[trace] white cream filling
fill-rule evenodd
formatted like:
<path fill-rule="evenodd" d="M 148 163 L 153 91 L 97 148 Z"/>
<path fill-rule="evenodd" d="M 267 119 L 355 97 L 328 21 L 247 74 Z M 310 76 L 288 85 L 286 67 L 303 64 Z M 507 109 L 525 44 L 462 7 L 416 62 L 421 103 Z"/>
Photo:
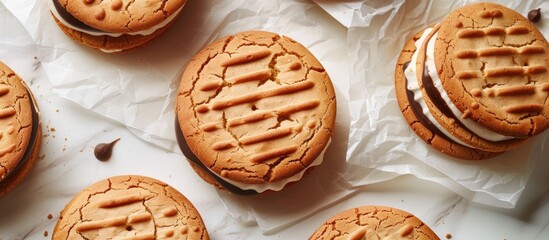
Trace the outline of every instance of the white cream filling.
<path fill-rule="evenodd" d="M 123 49 L 107 49 L 99 48 L 100 51 L 107 53 L 114 53 L 123 51 Z"/>
<path fill-rule="evenodd" d="M 407 89 L 414 93 L 414 99 L 421 107 L 423 113 L 436 128 L 440 130 L 443 134 L 459 144 L 473 148 L 473 147 L 461 141 L 455 137 L 450 133 L 442 126 L 439 123 L 433 116 L 430 111 L 423 97 L 422 91 L 419 87 L 419 85 L 416 73 L 416 65 L 418 53 L 426 38 L 433 29 L 428 27 L 423 33 L 420 39 L 415 42 L 416 50 L 413 55 L 410 63 L 404 72 L 407 80 Z"/>
<path fill-rule="evenodd" d="M 436 69 L 434 57 L 434 47 L 436 40 L 437 32 L 429 41 L 427 44 L 426 57 L 425 64 L 429 75 L 432 79 L 434 85 L 437 89 L 446 103 L 459 121 L 468 129 L 480 137 L 489 141 L 499 141 L 512 139 L 512 137 L 505 136 L 492 131 L 485 128 L 479 124 L 469 119 L 461 119 L 462 114 L 449 98 L 442 85 Z M 446 136 L 457 143 L 472 148 L 476 148 L 459 140 L 450 133 L 434 118 L 426 104 L 418 83 L 416 66 L 417 58 L 420 49 L 433 28 L 427 28 L 424 32 L 419 40 L 415 42 L 416 50 L 413 55 L 410 63 L 404 72 L 407 79 L 407 89 L 414 93 L 414 100 L 421 106 L 423 113 L 433 124 L 437 128 Z"/>
<path fill-rule="evenodd" d="M 465 127 L 478 136 L 486 140 L 495 142 L 498 141 L 513 139 L 513 137 L 505 136 L 492 131 L 485 128 L 481 125 L 470 119 L 462 119 L 462 113 L 454 104 L 450 99 L 447 93 L 443 87 L 440 79 L 438 74 L 436 70 L 434 55 L 435 41 L 438 34 L 437 32 L 428 43 L 426 56 L 427 58 L 425 63 L 428 69 L 428 73 L 433 81 L 434 86 L 437 88 L 441 96 L 446 103 L 457 118 Z"/>
<path fill-rule="evenodd" d="M 220 178 L 234 186 L 235 186 L 243 190 L 254 190 L 259 193 L 264 192 L 268 190 L 279 191 L 283 189 L 285 185 L 289 183 L 299 181 L 303 176 L 308 169 L 319 165 L 323 162 L 323 158 L 326 150 L 331 142 L 330 138 L 326 146 L 314 161 L 307 167 L 303 170 L 289 178 L 285 179 L 275 182 L 271 183 L 255 184 L 249 184 L 237 182 L 224 177 L 208 168 L 208 170 L 216 175 Z"/>
<path fill-rule="evenodd" d="M 115 33 L 107 32 L 97 29 L 97 31 L 90 31 L 80 28 L 69 23 L 64 20 L 59 13 L 54 5 L 53 1 L 58 1 L 56 0 L 48 0 L 48 5 L 50 10 L 57 19 L 65 26 L 74 30 L 80 31 L 90 35 L 97 36 L 105 36 L 118 37 L 125 34 L 132 35 L 138 35 L 147 36 L 153 33 L 157 30 L 165 26 L 171 22 L 179 13 L 181 11 L 185 4 L 174 13 L 166 19 L 160 23 L 148 29 L 140 31 L 120 33 Z M 117 52 L 122 50 L 111 50 L 107 52 Z"/>

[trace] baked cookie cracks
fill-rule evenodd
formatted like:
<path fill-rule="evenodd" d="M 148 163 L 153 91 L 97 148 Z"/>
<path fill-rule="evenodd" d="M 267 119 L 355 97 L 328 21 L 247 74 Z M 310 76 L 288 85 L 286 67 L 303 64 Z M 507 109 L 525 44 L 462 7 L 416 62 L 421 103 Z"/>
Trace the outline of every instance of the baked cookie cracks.
<path fill-rule="evenodd" d="M 364 206 L 347 210 L 337 214 L 328 220 L 313 233 L 309 240 L 322 240 L 326 239 L 343 240 L 358 240 L 381 239 L 403 239 L 426 240 L 438 240 L 439 238 L 428 226 L 415 216 L 407 212 L 394 208 L 378 206 Z"/>
<path fill-rule="evenodd" d="M 180 137 L 183 152 L 192 162 L 191 164 L 206 181 L 239 194 L 246 194 L 271 190 L 278 191 L 290 182 L 298 181 L 308 169 L 321 163 L 321 153 L 325 148 L 331 136 L 335 121 L 336 105 L 334 90 L 326 71 L 314 56 L 304 47 L 290 38 L 267 32 L 252 31 L 240 33 L 217 40 L 199 52 L 188 65 L 183 74 L 179 90 L 176 109 L 178 126 L 176 130 Z"/>
<path fill-rule="evenodd" d="M 185 4 L 187 0 L 161 0 L 141 1 L 119 0 L 47 0 L 54 19 L 63 32 L 74 40 L 87 46 L 106 52 L 123 52 L 140 47 L 158 36 L 170 26 Z"/>
<path fill-rule="evenodd" d="M 53 232 L 52 240 L 73 239 L 126 239 L 130 240 L 147 239 L 195 239 L 206 240 L 210 238 L 199 214 L 192 204 L 179 192 L 163 182 L 147 177 L 133 175 L 112 177 L 98 182 L 85 189 L 72 199 L 63 210 Z"/>
<path fill-rule="evenodd" d="M 20 77 L 16 74 L 6 65 L 0 62 L 0 196 L 5 194 L 21 182 L 28 173 L 38 158 L 42 138 L 38 110 L 32 94 Z"/>
<path fill-rule="evenodd" d="M 491 157 L 518 146 L 528 138 L 537 134 L 547 128 L 549 106 L 547 102 L 548 90 L 544 90 L 549 83 L 547 55 L 548 43 L 539 32 L 528 20 L 511 10 L 497 4 L 483 3 L 470 5 L 452 12 L 441 24 L 430 27 L 414 36 L 406 45 L 398 60 L 395 76 L 396 91 L 399 104 L 407 121 L 418 135 L 438 150 L 459 158 L 477 160 Z"/>

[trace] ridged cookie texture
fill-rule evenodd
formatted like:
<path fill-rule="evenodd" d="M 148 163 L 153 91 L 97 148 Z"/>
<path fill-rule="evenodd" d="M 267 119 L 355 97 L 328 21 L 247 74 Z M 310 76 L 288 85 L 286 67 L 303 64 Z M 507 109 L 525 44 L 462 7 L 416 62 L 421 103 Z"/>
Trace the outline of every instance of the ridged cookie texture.
<path fill-rule="evenodd" d="M 16 74 L 6 65 L 0 62 L 0 195 L 4 194 L 21 182 L 35 162 L 40 148 L 41 137 L 37 110 L 32 95 L 20 77 Z"/>
<path fill-rule="evenodd" d="M 71 200 L 63 210 L 53 233 L 52 239 L 56 240 L 67 239 L 125 239 L 129 240 L 158 239 L 209 239 L 208 233 L 198 212 L 190 202 L 180 193 L 167 184 L 152 178 L 140 176 L 117 176 L 100 181 L 86 188 Z"/>
<path fill-rule="evenodd" d="M 478 160 L 488 158 L 517 147 L 549 127 L 549 76 L 547 70 L 549 66 L 548 57 L 549 44 L 537 29 L 528 20 L 512 10 L 497 4 L 487 3 L 480 3 L 466 6 L 454 11 L 440 23 L 422 30 L 407 43 L 399 58 L 395 72 L 395 83 L 397 99 L 404 116 L 411 127 L 420 137 L 435 148 L 454 157 L 471 160 Z"/>
<path fill-rule="evenodd" d="M 426 55 L 421 53 L 427 53 L 427 40 L 419 50 L 419 55 L 417 58 L 417 77 L 419 85 L 422 90 L 422 95 L 431 114 L 436 118 L 438 123 L 451 134 L 458 142 L 465 146 L 483 151 L 494 152 L 503 152 L 515 148 L 524 142 L 525 138 L 514 138 L 496 133 L 493 133 L 510 139 L 494 141 L 489 139 L 485 139 L 483 135 L 478 135 L 469 128 L 473 124 L 484 130 L 477 130 L 479 134 L 486 134 L 491 131 L 484 126 L 474 123 L 469 123 L 470 111 L 461 112 L 458 107 L 458 113 L 453 112 L 451 99 L 445 100 L 446 96 L 454 93 L 453 91 L 444 89 L 443 91 L 439 91 L 435 85 L 439 85 L 439 83 L 434 81 L 432 76 L 427 71 L 431 72 L 431 69 L 426 68 L 427 64 Z M 430 45 L 433 38 L 439 34 L 439 27 L 434 27 L 431 32 L 427 36 Z M 477 109 L 480 107 L 480 103 L 474 103 L 470 108 Z M 434 58 L 436 65 L 437 55 L 436 50 Z M 433 41 L 437 42 L 440 41 L 438 37 Z"/>
<path fill-rule="evenodd" d="M 423 29 L 409 40 L 404 47 L 397 61 L 395 72 L 395 90 L 400 109 L 405 119 L 415 133 L 423 140 L 434 148 L 444 153 L 457 158 L 473 160 L 479 160 L 497 156 L 499 153 L 484 151 L 458 144 L 443 133 L 435 126 L 433 122 L 424 115 L 422 107 L 414 99 L 414 93 L 407 89 L 408 81 L 404 73 L 405 69 L 411 64 L 412 55 L 417 51 L 415 44 L 423 34 Z"/>
<path fill-rule="evenodd" d="M 120 0 L 80 0 L 76 1 L 60 0 L 48 0 L 50 6 L 50 10 L 56 23 L 64 33 L 75 41 L 92 48 L 96 49 L 109 53 L 118 53 L 125 52 L 139 48 L 143 46 L 159 36 L 171 26 L 175 21 L 175 19 L 188 0 L 154 0 L 142 1 Z"/>
<path fill-rule="evenodd" d="M 70 14 L 83 23 L 89 26 L 106 32 L 121 33 L 134 32 L 149 29 L 155 26 L 168 18 L 184 6 L 187 0 L 149 0 L 145 1 L 125 0 L 52 0 L 58 1 Z"/>
<path fill-rule="evenodd" d="M 407 212 L 394 208 L 378 206 L 364 206 L 347 210 L 332 217 L 316 230 L 309 240 L 366 240 L 375 239 L 386 240 L 403 239 L 426 240 L 436 240 L 440 239 L 428 226 L 415 216 Z"/>
<path fill-rule="evenodd" d="M 523 138 L 538 134 L 549 126 L 549 44 L 536 27 L 524 17 L 509 8 L 493 3 L 482 3 L 465 6 L 451 13 L 441 24 L 435 47 L 436 65 L 443 85 L 452 101 L 464 114 L 463 118 L 469 118 L 491 130 L 504 135 Z"/>
<path fill-rule="evenodd" d="M 199 52 L 188 65 L 183 74 L 178 94 L 176 110 L 180 127 L 185 139 L 193 153 L 207 167 L 209 172 L 233 182 L 245 184 L 269 184 L 287 179 L 307 169 L 322 151 L 331 137 L 335 122 L 336 106 L 335 94 L 329 76 L 318 60 L 302 45 L 287 37 L 267 32 L 251 31 L 240 33 L 217 40 Z"/>

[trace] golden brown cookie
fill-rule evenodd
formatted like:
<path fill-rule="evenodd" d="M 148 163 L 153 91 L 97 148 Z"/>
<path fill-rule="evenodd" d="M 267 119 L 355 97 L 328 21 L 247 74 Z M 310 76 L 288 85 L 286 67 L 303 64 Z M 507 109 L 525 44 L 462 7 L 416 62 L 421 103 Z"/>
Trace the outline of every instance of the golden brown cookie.
<path fill-rule="evenodd" d="M 485 128 L 473 122 L 467 122 L 466 114 L 461 112 L 456 108 L 453 112 L 451 108 L 454 107 L 446 95 L 454 93 L 444 89 L 439 91 L 438 86 L 442 89 L 442 85 L 440 84 L 440 80 L 436 80 L 436 77 L 431 77 L 435 72 L 428 73 L 424 71 L 434 71 L 435 68 L 437 52 L 435 50 L 433 67 L 429 68 L 426 54 L 421 54 L 427 52 L 428 43 L 432 44 L 433 48 L 435 43 L 430 41 L 438 32 L 438 26 L 432 28 L 432 31 L 426 36 L 426 40 L 418 51 L 420 53 L 417 57 L 417 78 L 419 86 L 422 91 L 421 94 L 431 114 L 444 129 L 452 134 L 456 138 L 458 143 L 467 147 L 484 151 L 493 152 L 503 152 L 515 148 L 526 140 L 523 138 L 514 138 L 494 141 L 490 139 L 483 138 L 483 135 L 478 135 L 468 127 L 478 126 L 478 128 Z M 487 134 L 490 130 L 479 131 L 479 134 Z M 438 37 L 436 42 L 440 41 Z M 437 54 L 445 54 L 441 52 Z"/>
<path fill-rule="evenodd" d="M 441 24 L 435 47 L 437 70 L 440 74 L 441 81 L 451 100 L 463 114 L 462 118 L 468 118 L 497 133 L 518 138 L 524 138 L 536 135 L 549 127 L 549 58 L 549 44 L 536 27 L 527 19 L 513 10 L 495 3 L 480 3 L 466 6 L 451 13 Z"/>
<path fill-rule="evenodd" d="M 31 92 L 19 76 L 14 73 L 8 66 L 0 62 L 0 196 L 5 194 L 12 189 L 24 179 L 38 158 L 42 136 L 40 126 L 39 116 L 37 107 Z"/>
<path fill-rule="evenodd" d="M 173 24 L 175 18 L 186 3 L 186 0 L 146 1 L 112 0 L 105 1 L 93 0 L 81 0 L 77 1 L 61 0 L 47 0 L 51 11 L 55 21 L 64 33 L 76 41 L 90 47 L 111 53 L 123 52 L 138 48 L 156 38 Z"/>
<path fill-rule="evenodd" d="M 56 240 L 67 239 L 189 239 L 200 239 L 205 240 L 209 238 L 206 228 L 198 212 L 191 203 L 179 192 L 170 186 L 160 181 L 151 178 L 140 176 L 118 176 L 102 180 L 85 189 L 72 199 L 62 211 L 53 233 L 52 239 Z"/>
<path fill-rule="evenodd" d="M 547 127 L 548 93 L 544 88 L 548 79 L 543 77 L 548 64 L 546 50 L 549 45 L 536 28 L 528 20 L 511 10 L 496 4 L 483 3 L 470 5 L 452 12 L 442 23 L 421 31 L 405 47 L 399 59 L 395 74 L 395 83 L 398 101 L 405 117 L 416 133 L 438 150 L 459 158 L 473 160 L 484 159 L 517 147 L 526 141 L 528 137 L 537 134 Z M 536 63 L 535 71 L 525 70 L 522 75 L 518 73 L 520 68 L 533 68 L 529 64 Z M 541 107 L 539 112 L 532 112 L 535 106 Z M 522 129 L 524 134 L 517 135 L 517 129 Z M 487 114 L 501 121 L 491 120 Z M 526 125 L 532 126 L 528 131 L 524 129 Z M 532 111 L 518 113 L 527 108 Z M 507 112 L 507 118 L 503 118 L 503 112 Z M 439 142 L 434 135 L 443 139 Z"/>
<path fill-rule="evenodd" d="M 386 239 L 436 240 L 440 239 L 432 230 L 419 219 L 410 213 L 397 209 L 388 207 L 372 206 L 365 206 L 347 210 L 336 215 L 331 218 L 320 227 L 316 231 L 308 240 L 322 240 L 326 239 L 337 240 L 353 240 Z"/>
<path fill-rule="evenodd" d="M 298 181 L 309 168 L 319 164 L 322 159 L 317 158 L 325 148 L 332 134 L 335 122 L 336 106 L 335 94 L 329 77 L 319 61 L 303 46 L 290 38 L 267 32 L 251 31 L 228 36 L 214 42 L 199 52 L 191 61 L 183 73 L 176 105 L 177 118 L 176 127 L 182 149 L 188 159 L 202 170 L 199 175 L 208 174 L 207 181 L 216 180 L 215 184 L 235 193 L 263 192 L 269 190 L 281 190 L 287 183 Z"/>
<path fill-rule="evenodd" d="M 457 143 L 451 139 L 438 129 L 430 119 L 425 116 L 422 106 L 414 100 L 415 95 L 413 91 L 407 89 L 408 80 L 406 78 L 404 71 L 411 63 L 412 56 L 416 50 L 415 44 L 420 38 L 424 31 L 422 30 L 412 37 L 406 44 L 397 61 L 395 72 L 395 90 L 399 106 L 405 119 L 415 133 L 427 143 L 439 151 L 458 158 L 472 160 L 478 160 L 492 157 L 497 155 L 498 153 L 484 151 L 468 147 Z"/>

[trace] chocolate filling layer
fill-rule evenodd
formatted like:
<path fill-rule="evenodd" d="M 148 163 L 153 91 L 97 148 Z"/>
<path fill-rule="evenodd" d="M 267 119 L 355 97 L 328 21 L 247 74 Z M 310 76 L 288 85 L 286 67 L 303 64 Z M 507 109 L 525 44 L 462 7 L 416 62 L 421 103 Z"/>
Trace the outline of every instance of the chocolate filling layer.
<path fill-rule="evenodd" d="M 423 84 L 424 87 L 428 96 L 435 106 L 435 107 L 441 111 L 441 113 L 448 117 L 453 119 L 456 120 L 456 124 L 460 122 L 454 114 L 450 108 L 444 100 L 441 95 L 437 88 L 435 87 L 432 79 L 428 72 L 428 70 L 426 66 L 425 65 L 422 78 Z"/>
<path fill-rule="evenodd" d="M 27 89 L 27 93 L 29 94 L 32 116 L 32 126 L 30 139 L 26 149 L 21 159 L 14 169 L 0 182 L 0 188 L 3 188 L 13 177 L 18 175 L 18 174 L 29 160 L 32 156 L 32 154 L 36 146 L 37 137 L 38 133 L 39 125 L 39 117 L 35 107 L 33 97 Z"/>
<path fill-rule="evenodd" d="M 448 141 L 455 143 L 455 142 L 448 137 L 437 128 L 428 118 L 424 113 L 423 115 L 422 107 L 419 103 L 415 101 L 414 96 L 414 92 L 410 90 L 406 87 L 407 98 L 413 113 L 424 126 L 434 134 L 447 140 Z M 403 71 L 405 71 L 410 63 L 410 60 L 403 65 Z M 408 80 L 404 74 L 405 82 L 405 86 L 408 86 Z M 423 76 L 423 80 L 425 81 L 425 74 L 426 70 L 425 69 Z M 431 79 L 429 75 L 427 74 L 428 78 Z M 434 87 L 431 80 L 431 86 L 433 86 Z M 426 85 L 424 82 L 424 86 Z"/>
<path fill-rule="evenodd" d="M 429 98 L 436 108 L 440 110 L 442 114 L 449 118 L 453 119 L 460 127 L 464 129 L 468 129 L 458 118 L 450 108 L 446 102 L 442 97 L 438 89 L 434 86 L 434 82 L 429 74 L 427 66 L 425 64 L 424 69 L 422 76 L 422 80 L 424 88 Z M 480 138 L 481 137 L 472 132 L 470 133 Z"/>
<path fill-rule="evenodd" d="M 72 25 L 73 26 L 80 28 L 80 29 L 92 32 L 103 33 L 104 31 L 94 28 L 88 25 L 87 25 L 76 18 L 71 14 L 60 4 L 58 0 L 51 0 L 53 3 L 60 17 L 66 22 Z"/>
<path fill-rule="evenodd" d="M 190 161 L 202 169 L 202 170 L 213 178 L 214 178 L 217 183 L 232 193 L 239 195 L 251 195 L 258 193 L 254 190 L 244 190 L 239 188 L 224 180 L 215 174 L 211 172 L 211 170 L 200 161 L 197 156 L 193 153 L 185 139 L 181 131 L 178 119 L 176 116 L 175 125 L 175 129 L 177 141 L 180 148 L 185 157 Z"/>

